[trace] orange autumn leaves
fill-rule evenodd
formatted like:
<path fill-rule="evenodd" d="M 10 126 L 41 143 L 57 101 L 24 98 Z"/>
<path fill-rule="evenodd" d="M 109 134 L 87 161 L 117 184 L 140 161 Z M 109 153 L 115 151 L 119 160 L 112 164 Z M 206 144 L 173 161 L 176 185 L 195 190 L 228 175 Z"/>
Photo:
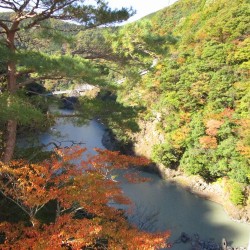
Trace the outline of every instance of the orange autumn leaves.
<path fill-rule="evenodd" d="M 122 155 L 118 152 L 96 149 L 97 154 L 88 158 L 75 165 L 71 162 L 87 151 L 79 147 L 74 147 L 69 149 L 57 149 L 51 158 L 40 163 L 30 163 L 24 160 L 13 161 L 8 164 L 0 163 L 1 172 L 0 177 L 0 189 L 2 196 L 12 201 L 27 215 L 28 221 L 15 224 L 7 221 L 0 223 L 0 232 L 4 233 L 5 239 L 0 246 L 1 249 L 41 249 L 65 249 L 69 246 L 73 249 L 83 249 L 88 246 L 94 248 L 101 242 L 105 242 L 102 249 L 156 249 L 167 246 L 166 241 L 170 233 L 166 232 L 156 234 L 140 231 L 136 227 L 128 224 L 123 212 L 107 204 L 112 202 L 129 205 L 130 201 L 123 193 L 118 184 L 111 175 L 114 170 L 123 169 L 124 174 L 132 182 L 146 180 L 135 177 L 128 171 L 131 166 L 140 166 L 148 164 L 148 160 L 140 157 L 134 157 Z M 49 204 L 53 204 L 52 208 L 54 212 L 48 223 L 44 224 L 38 215 Z M 76 215 L 79 208 L 85 216 L 79 219 Z"/>
<path fill-rule="evenodd" d="M 217 141 L 216 136 L 218 132 L 218 130 L 223 123 L 223 122 L 219 120 L 211 119 L 212 120 L 208 120 L 206 124 L 206 132 L 207 136 L 204 136 L 200 138 L 200 143 L 202 146 L 202 147 L 206 149 L 210 148 L 212 149 L 217 147 Z"/>
<path fill-rule="evenodd" d="M 217 139 L 216 137 L 221 126 L 224 124 L 225 120 L 230 118 L 231 119 L 234 112 L 234 110 L 228 108 L 223 110 L 223 112 L 217 114 L 213 114 L 209 115 L 212 117 L 205 122 L 206 130 L 205 129 L 206 135 L 201 137 L 200 137 L 199 141 L 203 149 L 213 149 L 217 148 L 218 144 L 217 143 Z"/>

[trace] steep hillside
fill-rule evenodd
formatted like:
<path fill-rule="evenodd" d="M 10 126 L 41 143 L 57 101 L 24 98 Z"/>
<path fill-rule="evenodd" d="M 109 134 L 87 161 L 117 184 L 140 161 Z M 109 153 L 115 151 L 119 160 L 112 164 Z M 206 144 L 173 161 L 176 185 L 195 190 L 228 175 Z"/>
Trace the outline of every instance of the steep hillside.
<path fill-rule="evenodd" d="M 151 18 L 125 27 L 124 29 L 132 30 L 141 25 L 145 28 L 144 33 L 165 38 L 164 44 L 159 43 L 155 40 L 154 46 L 164 48 L 164 53 L 157 54 L 158 64 L 138 81 L 127 81 L 119 92 L 119 99 L 123 102 L 130 105 L 147 108 L 141 117 L 141 123 L 145 124 L 144 135 L 136 145 L 140 147 L 139 151 L 144 153 L 143 144 L 147 143 L 147 151 L 152 151 L 151 157 L 157 163 L 163 164 L 166 168 L 177 169 L 189 174 L 198 174 L 210 183 L 226 178 L 231 201 L 235 204 L 249 204 L 249 191 L 247 187 L 250 181 L 249 153 L 250 149 L 249 139 L 250 124 L 249 120 L 250 74 L 250 25 L 250 3 L 246 0 L 233 1 L 227 0 L 181 0 L 174 5 L 159 12 Z M 151 134 L 145 133 L 146 129 L 150 131 L 149 124 L 154 124 Z M 146 139 L 158 136 L 158 140 Z"/>

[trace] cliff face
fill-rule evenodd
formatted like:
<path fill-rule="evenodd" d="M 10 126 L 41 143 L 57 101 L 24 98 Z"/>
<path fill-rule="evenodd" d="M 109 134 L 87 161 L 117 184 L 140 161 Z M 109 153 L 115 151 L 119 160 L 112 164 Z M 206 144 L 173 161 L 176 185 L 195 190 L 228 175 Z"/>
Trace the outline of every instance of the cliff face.
<path fill-rule="evenodd" d="M 142 121 L 144 120 L 139 121 L 140 132 L 132 136 L 132 139 L 134 143 L 134 152 L 138 155 L 142 155 L 150 159 L 152 154 L 153 146 L 164 142 L 164 135 L 160 133 L 157 129 L 158 120 L 156 118 L 155 120 L 147 121 Z"/>
<path fill-rule="evenodd" d="M 230 201 L 228 192 L 225 191 L 225 188 L 227 180 L 222 180 L 222 182 L 208 183 L 201 177 L 196 175 L 190 176 L 191 175 L 186 175 L 183 171 L 167 168 L 162 164 L 159 163 L 148 166 L 148 171 L 156 172 L 164 179 L 177 184 L 190 192 L 195 194 L 201 197 L 218 203 L 222 205 L 227 213 L 232 219 L 237 221 L 246 223 L 250 223 L 250 206 L 241 207 L 233 205 Z M 134 153 L 137 155 L 144 156 L 151 159 L 152 152 L 154 146 L 160 143 L 164 143 L 164 135 L 157 130 L 157 124 L 159 123 L 159 119 L 148 121 L 139 121 L 140 128 L 140 132 L 133 135 L 134 145 Z M 250 189 L 245 191 L 249 193 Z"/>

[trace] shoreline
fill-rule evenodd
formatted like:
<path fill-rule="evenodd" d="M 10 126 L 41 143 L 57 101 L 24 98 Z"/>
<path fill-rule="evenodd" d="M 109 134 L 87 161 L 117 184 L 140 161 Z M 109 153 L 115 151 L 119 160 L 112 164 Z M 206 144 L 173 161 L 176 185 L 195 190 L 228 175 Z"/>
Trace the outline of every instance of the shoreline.
<path fill-rule="evenodd" d="M 229 217 L 233 221 L 240 223 L 250 224 L 250 203 L 247 207 L 234 206 L 230 201 L 227 195 L 224 191 L 222 186 L 217 183 L 207 183 L 199 176 L 187 176 L 182 172 L 178 170 L 174 170 L 167 168 L 160 164 L 154 164 L 144 167 L 138 167 L 138 170 L 153 173 L 158 175 L 163 179 L 181 187 L 191 193 L 201 198 L 220 204 L 223 208 L 225 212 Z M 132 155 L 136 155 L 143 156 L 149 158 L 149 147 L 145 151 L 145 147 L 143 151 L 137 150 L 138 147 L 126 149 L 120 147 L 120 143 L 116 139 L 114 135 L 111 130 L 107 129 L 103 136 L 102 143 L 107 149 L 112 150 L 118 150 L 125 154 Z M 141 147 L 144 144 L 140 144 Z"/>
<path fill-rule="evenodd" d="M 142 171 L 156 174 L 162 178 L 162 179 L 167 181 L 182 188 L 190 193 L 199 197 L 203 199 L 211 201 L 216 203 L 222 206 L 225 212 L 229 217 L 233 221 L 238 223 L 249 224 L 250 226 L 250 207 L 242 207 L 242 208 L 234 206 L 226 197 L 221 186 L 218 184 L 209 184 L 204 181 L 201 177 L 197 176 L 188 176 L 183 173 L 179 171 L 168 169 L 163 166 L 161 166 L 154 164 L 144 167 L 140 167 L 138 171 Z"/>

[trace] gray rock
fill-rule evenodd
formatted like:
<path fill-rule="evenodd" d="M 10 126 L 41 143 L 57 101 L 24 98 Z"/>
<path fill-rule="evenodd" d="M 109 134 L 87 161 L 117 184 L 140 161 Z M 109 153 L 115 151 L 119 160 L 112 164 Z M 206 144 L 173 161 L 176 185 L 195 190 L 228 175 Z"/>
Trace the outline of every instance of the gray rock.
<path fill-rule="evenodd" d="M 181 241 L 181 242 L 186 243 L 186 242 L 190 241 L 190 236 L 187 234 L 183 232 L 182 232 L 180 237 Z"/>

